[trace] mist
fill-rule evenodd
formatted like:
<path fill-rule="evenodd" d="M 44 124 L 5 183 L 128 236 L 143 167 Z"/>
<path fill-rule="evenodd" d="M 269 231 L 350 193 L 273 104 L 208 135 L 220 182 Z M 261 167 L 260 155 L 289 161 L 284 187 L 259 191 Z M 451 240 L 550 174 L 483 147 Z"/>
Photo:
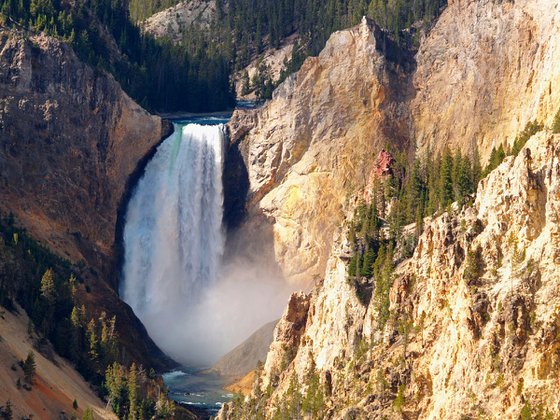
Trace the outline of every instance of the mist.
<path fill-rule="evenodd" d="M 166 308 L 146 319 L 146 326 L 154 341 L 169 355 L 177 361 L 188 366 L 197 367 L 209 367 L 222 356 L 242 342 L 261 326 L 280 317 L 291 292 L 285 282 L 257 263 L 243 259 L 237 259 L 226 264 L 216 282 L 201 293 L 196 302 L 186 303 L 172 311 Z"/>
<path fill-rule="evenodd" d="M 178 362 L 191 367 L 207 367 L 236 346 L 263 325 L 280 317 L 290 292 L 271 256 L 271 238 L 235 235 L 228 242 L 228 251 L 225 257 L 226 236 L 223 226 L 223 188 L 222 184 L 224 133 L 223 126 L 204 126 L 191 124 L 179 129 L 159 146 L 133 193 L 127 209 L 124 233 L 124 259 L 121 295 L 144 324 L 150 336 L 161 349 Z"/>

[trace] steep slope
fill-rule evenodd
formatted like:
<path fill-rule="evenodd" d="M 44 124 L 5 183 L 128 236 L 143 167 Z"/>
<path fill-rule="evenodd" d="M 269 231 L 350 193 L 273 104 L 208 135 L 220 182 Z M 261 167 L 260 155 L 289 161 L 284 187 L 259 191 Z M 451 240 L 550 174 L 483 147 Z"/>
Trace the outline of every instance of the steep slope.
<path fill-rule="evenodd" d="M 438 154 L 448 145 L 472 157 L 478 152 L 483 163 L 487 161 L 493 147 L 511 144 L 528 122 L 536 119 L 549 124 L 554 113 L 554 104 L 560 102 L 560 92 L 552 87 L 560 83 L 560 68 L 554 64 L 560 59 L 560 9 L 544 0 L 524 0 L 513 3 L 488 0 L 451 1 L 422 43 L 414 59 L 386 44 L 382 36 L 376 43 L 373 29 L 364 22 L 359 28 L 335 33 L 319 57 L 306 60 L 301 70 L 278 88 L 273 97 L 261 110 L 236 112 L 230 123 L 232 145 L 226 167 L 235 179 L 226 182 L 226 208 L 235 225 L 246 212 L 246 231 L 260 225 L 273 250 L 273 254 L 288 280 L 297 284 L 307 284 L 323 275 L 332 233 L 341 221 L 350 198 L 365 184 L 375 154 L 383 147 L 417 150 L 420 156 Z"/>
<path fill-rule="evenodd" d="M 1 197 L 2 212 L 12 212 L 30 231 L 34 236 L 73 261 L 85 260 L 97 266 L 104 260 L 110 261 L 114 254 L 116 218 L 129 177 L 136 168 L 137 163 L 159 142 L 165 132 L 160 119 L 150 115 L 131 100 L 109 75 L 97 72 L 81 63 L 66 45 L 50 37 L 39 35 L 26 40 L 18 33 L 3 31 L 0 35 L 0 80 L 2 88 L 1 140 L 3 164 L 0 175 L 2 184 Z"/>
<path fill-rule="evenodd" d="M 30 417 L 43 418 L 59 418 L 62 414 L 82 416 L 85 409 L 92 408 L 96 418 L 111 419 L 117 418 L 112 412 L 106 409 L 106 404 L 99 399 L 85 381 L 67 362 L 54 354 L 44 355 L 38 352 L 33 346 L 33 342 L 38 337 L 30 336 L 26 333 L 29 320 L 19 307 L 19 314 L 14 314 L 0 309 L 0 405 L 5 405 L 6 401 L 11 401 L 14 418 Z M 33 351 L 36 363 L 36 373 L 31 391 L 23 388 L 18 389 L 17 383 L 18 379 L 23 383 L 24 374 L 18 363 L 26 358 L 30 351 Z M 73 404 L 74 399 L 78 404 L 78 409 L 74 411 Z"/>
<path fill-rule="evenodd" d="M 491 0 L 452 0 L 421 46 L 416 58 L 418 67 L 413 79 L 417 94 L 411 105 L 415 142 L 422 151 L 440 151 L 446 144 L 471 153 L 476 144 L 483 158 L 487 158 L 492 148 L 502 143 L 511 144 L 518 133 L 533 119 L 549 123 L 560 100 L 560 69 L 557 64 L 560 58 L 560 3 L 543 0 L 521 0 L 513 2 L 499 2 Z"/>
<path fill-rule="evenodd" d="M 560 345 L 558 330 L 560 303 L 558 294 L 560 275 L 559 244 L 560 136 L 542 132 L 532 138 L 517 158 L 510 157 L 479 185 L 475 206 L 444 214 L 427 223 L 413 257 L 398 266 L 390 294 L 390 318 L 386 326 L 380 325 L 377 302 L 373 298 L 367 306 L 360 302 L 355 289 L 347 280 L 347 244 L 343 235 L 336 241 L 324 281 L 308 296 L 294 296 L 291 302 L 308 302 L 303 306 L 292 303 L 279 323 L 260 381 L 261 386 L 244 408 L 249 411 L 265 404 L 268 416 L 277 411 L 287 413 L 297 401 L 297 394 L 309 395 L 314 374 L 320 379 L 319 391 L 322 403 L 315 408 L 329 418 L 342 418 L 351 412 L 352 418 L 372 418 L 410 416 L 414 418 L 458 418 L 480 416 L 516 418 L 522 411 L 558 415 L 558 349 Z M 270 384 L 274 392 L 266 393 Z"/>
<path fill-rule="evenodd" d="M 140 161 L 151 152 L 170 128 L 160 118 L 150 115 L 128 97 L 110 75 L 84 65 L 66 44 L 45 35 L 26 36 L 16 31 L 1 30 L 0 35 L 0 177 L 0 212 L 13 214 L 18 222 L 36 239 L 59 255 L 84 268 L 81 275 L 91 293 L 84 293 L 83 298 L 98 310 L 117 315 L 124 340 L 130 348 L 130 354 L 145 362 L 149 354 L 161 356 L 130 309 L 119 300 L 114 290 L 117 281 L 116 264 L 118 256 L 118 214 L 122 209 Z"/>
<path fill-rule="evenodd" d="M 210 370 L 224 376 L 229 376 L 233 380 L 241 378 L 256 368 L 259 361 L 264 363 L 268 350 L 273 338 L 273 331 L 278 321 L 274 321 L 264 325 L 238 346 L 219 359 Z"/>
<path fill-rule="evenodd" d="M 341 221 L 344 210 L 352 193 L 364 187 L 373 161 L 373 154 L 389 143 L 397 150 L 407 148 L 405 115 L 402 105 L 409 95 L 406 75 L 398 65 L 388 62 L 378 50 L 381 46 L 376 38 L 380 31 L 364 19 L 361 25 L 350 30 L 335 33 L 319 56 L 307 59 L 299 72 L 287 79 L 274 93 L 273 99 L 256 111 L 236 111 L 229 124 L 232 142 L 226 169 L 239 176 L 230 183 L 226 181 L 226 212 L 231 215 L 242 211 L 243 201 L 247 195 L 248 222 L 241 228 L 249 232 L 260 231 L 273 242 L 275 258 L 289 282 L 306 286 L 323 274 L 334 227 Z"/>
<path fill-rule="evenodd" d="M 341 78 L 330 91 L 321 82 L 357 53 L 345 44 L 338 46 L 339 57 L 309 74 L 314 62 L 308 59 L 299 74 L 285 82 L 261 111 L 237 113 L 231 123 L 230 165 L 240 174 L 246 188 L 230 188 L 230 207 L 247 216 L 240 230 L 269 225 L 273 253 L 289 280 L 303 282 L 319 277 L 312 294 L 295 293 L 278 325 L 262 374 L 257 377 L 252 396 L 242 403 L 225 406 L 221 418 L 279 416 L 322 418 L 442 418 L 505 417 L 558 415 L 558 285 L 560 262 L 558 258 L 559 136 L 545 130 L 534 136 L 515 158 L 509 156 L 501 166 L 480 182 L 474 206 L 460 209 L 457 205 L 426 223 L 412 258 L 400 263 L 391 279 L 388 300 L 389 319 L 386 324 L 377 298 L 365 299 L 348 278 L 347 265 L 353 251 L 346 238 L 354 204 L 363 196 L 368 164 L 381 146 L 408 145 L 421 156 L 433 155 L 449 146 L 487 161 L 493 146 L 510 145 L 529 121 L 537 120 L 549 126 L 560 105 L 559 74 L 560 6 L 543 0 L 504 2 L 470 0 L 451 2 L 420 47 L 413 72 L 399 79 L 378 78 L 383 84 L 363 87 L 362 96 L 382 92 L 385 99 L 405 92 L 394 113 L 387 113 L 387 100 L 348 130 L 343 124 L 349 102 L 337 95 L 347 89 Z M 344 166 L 346 148 L 331 140 L 332 148 L 314 150 L 308 135 L 322 129 L 321 141 L 329 140 L 329 130 L 341 127 L 355 155 L 351 166 Z M 305 168 L 320 168 L 330 159 L 337 168 L 329 171 L 329 184 L 314 182 L 319 175 Z M 369 123 L 379 117 L 378 127 L 392 123 L 401 129 L 385 130 L 381 143 L 374 143 L 378 132 Z M 306 94 L 317 113 L 303 114 L 295 99 Z M 360 29 L 333 34 L 325 50 L 338 38 L 365 31 L 364 23 Z M 387 59 L 366 49 L 361 54 L 388 67 Z M 315 88 L 322 90 L 324 108 L 315 102 Z M 363 142 L 357 132 L 371 134 L 370 143 Z M 360 82 L 370 80 L 370 74 L 362 70 Z M 360 96 L 354 95 L 352 105 L 358 109 Z M 296 83 L 309 76 L 309 86 Z M 241 203 L 245 193 L 249 201 L 245 209 Z M 309 227 L 322 219 L 321 229 Z M 337 202 L 339 211 L 328 210 Z"/>

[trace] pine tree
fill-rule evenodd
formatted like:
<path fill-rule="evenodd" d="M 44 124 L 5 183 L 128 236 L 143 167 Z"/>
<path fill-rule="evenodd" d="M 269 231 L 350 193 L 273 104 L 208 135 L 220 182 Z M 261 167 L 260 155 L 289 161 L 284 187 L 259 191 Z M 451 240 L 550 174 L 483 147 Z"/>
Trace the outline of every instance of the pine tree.
<path fill-rule="evenodd" d="M 557 134 L 560 133 L 560 109 L 555 116 L 553 121 L 552 128 L 553 133 Z"/>
<path fill-rule="evenodd" d="M 41 294 L 47 301 L 51 305 L 55 300 L 56 295 L 54 279 L 54 274 L 53 270 L 49 268 L 45 272 L 42 277 L 41 282 L 41 289 L 40 287 Z"/>
<path fill-rule="evenodd" d="M 453 158 L 449 149 L 450 148 L 446 148 L 444 152 L 442 157 L 439 177 L 440 209 L 446 209 L 453 201 L 454 196 L 453 185 Z"/>
<path fill-rule="evenodd" d="M 474 154 L 473 152 L 472 173 L 472 178 L 473 192 L 476 191 L 479 182 L 482 177 L 482 170 L 480 156 L 479 152 L 478 147 L 479 146 L 475 145 Z"/>
<path fill-rule="evenodd" d="M 471 162 L 467 157 L 463 157 L 459 154 L 454 164 L 454 174 L 455 172 L 454 181 L 455 198 L 462 206 L 466 197 L 470 194 L 474 192 L 472 169 Z"/>
<path fill-rule="evenodd" d="M 82 420 L 94 420 L 94 416 L 93 411 L 89 406 L 84 412 L 83 417 L 82 415 Z"/>
<path fill-rule="evenodd" d="M 484 272 L 484 262 L 482 256 L 482 248 L 478 245 L 475 251 L 469 250 L 467 254 L 465 270 L 464 269 L 463 277 L 466 282 L 468 286 L 476 286 Z"/>
<path fill-rule="evenodd" d="M 122 366 L 115 362 L 106 369 L 105 380 L 105 386 L 107 390 L 110 403 L 113 410 L 119 418 L 125 417 L 128 402 L 127 393 L 127 384 L 125 380 L 125 375 Z"/>
<path fill-rule="evenodd" d="M 244 71 L 242 75 L 242 90 L 241 94 L 244 96 L 249 94 L 250 92 L 250 83 L 249 76 L 247 71 Z"/>
<path fill-rule="evenodd" d="M 24 378 L 26 382 L 27 383 L 31 385 L 33 382 L 33 378 L 35 374 L 36 370 L 36 364 L 34 356 L 34 354 L 31 350 L 23 364 Z"/>
<path fill-rule="evenodd" d="M 287 400 L 287 410 L 288 418 L 295 419 L 300 415 L 302 408 L 302 398 L 301 394 L 299 381 L 295 372 L 293 372 L 291 377 L 289 386 L 286 394 Z"/>
<path fill-rule="evenodd" d="M 310 418 L 316 419 L 323 418 L 324 400 L 324 393 L 318 372 L 316 371 L 315 364 L 312 362 L 306 378 L 307 389 L 302 401 L 302 411 L 312 417 Z"/>
<path fill-rule="evenodd" d="M 351 278 L 355 277 L 357 274 L 357 252 L 355 251 L 348 265 L 348 276 Z"/>
<path fill-rule="evenodd" d="M 0 407 L 0 412 L 5 420 L 12 420 L 13 418 L 13 413 L 12 404 L 10 400 L 7 400 L 4 408 Z"/>
<path fill-rule="evenodd" d="M 376 256 L 375 249 L 367 243 L 366 247 L 366 251 L 365 251 L 361 268 L 360 275 L 363 277 L 370 278 L 373 273 L 373 264 L 375 261 Z"/>
<path fill-rule="evenodd" d="M 137 416 L 137 396 L 138 390 L 137 375 L 137 371 L 136 364 L 133 362 L 129 370 L 127 386 L 129 402 L 129 412 L 128 416 L 129 420 L 135 420 Z"/>
<path fill-rule="evenodd" d="M 410 184 L 408 196 L 408 203 L 407 216 L 409 220 L 413 219 L 417 213 L 417 209 L 422 206 L 422 199 L 425 187 L 421 171 L 421 167 L 419 159 L 415 159 L 413 166 L 412 172 L 410 178 Z"/>
<path fill-rule="evenodd" d="M 99 356 L 99 343 L 96 331 L 96 327 L 95 323 L 93 319 L 91 319 L 87 327 L 87 335 L 89 346 L 89 355 L 90 359 L 94 362 L 98 360 Z"/>

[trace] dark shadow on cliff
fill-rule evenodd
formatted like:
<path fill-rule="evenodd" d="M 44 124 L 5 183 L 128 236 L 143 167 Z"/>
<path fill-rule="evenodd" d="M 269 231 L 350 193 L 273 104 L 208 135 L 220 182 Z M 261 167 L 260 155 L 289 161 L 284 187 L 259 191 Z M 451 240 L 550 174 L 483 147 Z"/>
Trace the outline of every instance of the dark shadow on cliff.
<path fill-rule="evenodd" d="M 376 41 L 376 50 L 382 54 L 386 59 L 389 62 L 397 66 L 402 71 L 406 73 L 413 73 L 416 68 L 416 64 L 415 55 L 417 51 L 413 46 L 412 35 L 410 31 L 401 31 L 401 35 L 404 40 L 399 44 L 389 35 L 387 31 L 382 30 L 379 26 L 369 19 L 368 23 L 374 30 L 374 34 Z"/>
<path fill-rule="evenodd" d="M 115 243 L 113 268 L 109 280 L 111 287 L 118 293 L 122 272 L 124 253 L 124 229 L 126 222 L 126 212 L 131 198 L 139 181 L 145 173 L 146 166 L 154 156 L 160 144 L 174 132 L 174 125 L 168 120 L 162 120 L 162 137 L 138 163 L 135 169 L 129 176 L 122 196 L 118 208 L 117 219 L 115 229 Z"/>
<path fill-rule="evenodd" d="M 229 144 L 225 156 L 223 176 L 224 200 L 224 224 L 229 231 L 233 230 L 241 224 L 246 215 L 246 204 L 249 187 L 249 178 L 247 168 L 240 149 L 241 138 L 237 140 Z"/>

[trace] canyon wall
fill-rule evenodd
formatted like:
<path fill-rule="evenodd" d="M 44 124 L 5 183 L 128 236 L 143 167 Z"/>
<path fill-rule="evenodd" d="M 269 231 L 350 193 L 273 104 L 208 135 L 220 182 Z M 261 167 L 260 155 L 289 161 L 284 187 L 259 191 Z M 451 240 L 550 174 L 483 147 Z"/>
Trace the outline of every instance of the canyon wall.
<path fill-rule="evenodd" d="M 375 298 L 365 305 L 358 297 L 355 289 L 347 280 L 347 246 L 344 229 L 337 235 L 324 281 L 309 295 L 295 294 L 278 325 L 259 383 L 247 405 L 260 404 L 270 417 L 294 396 L 294 377 L 303 395 L 310 386 L 309 375 L 318 374 L 324 387 L 325 413 L 326 418 L 402 418 L 469 418 L 479 416 L 516 418 L 522 412 L 559 414 L 559 363 L 560 259 L 558 253 L 560 242 L 560 135 L 544 131 L 534 136 L 516 158 L 510 157 L 480 183 L 474 205 L 439 216 L 427 223 L 413 257 L 397 266 L 390 294 L 390 318 L 386 325 L 380 325 Z M 481 269 L 478 277 L 469 275 L 473 262 L 469 254 L 474 254 Z M 228 417 L 229 406 L 221 415 Z"/>
<path fill-rule="evenodd" d="M 273 243 L 273 255 L 289 282 L 298 285 L 307 286 L 323 275 L 332 239 L 333 228 L 340 222 L 353 193 L 365 186 L 374 160 L 374 154 L 389 143 L 397 151 L 407 148 L 407 123 L 403 103 L 409 96 L 406 72 L 399 66 L 386 60 L 379 50 L 379 30 L 364 19 L 362 24 L 350 30 L 335 33 L 319 56 L 307 59 L 299 72 L 289 77 L 274 93 L 272 100 L 256 111 L 236 111 L 229 124 L 231 143 L 228 167 L 236 157 L 243 170 L 236 171 L 238 175 L 231 184 L 226 179 L 226 211 L 236 197 L 247 197 L 248 218 L 241 228 L 247 238 L 255 235 L 254 231 L 262 231 Z M 239 185 L 245 185 L 247 191 L 238 191 Z M 246 184 L 240 183 L 239 175 L 243 175 Z"/>
<path fill-rule="evenodd" d="M 132 312 L 116 295 L 118 246 L 116 242 L 119 214 L 123 209 L 139 164 L 171 129 L 170 125 L 149 114 L 127 96 L 113 77 L 101 70 L 93 69 L 80 61 L 68 45 L 45 35 L 33 35 L 2 29 L 0 33 L 0 212 L 13 214 L 18 224 L 26 228 L 31 236 L 62 257 L 85 268 L 80 276 L 94 293 L 84 293 L 83 297 L 101 309 L 116 314 L 125 334 L 143 345 L 130 346 L 131 353 L 140 359 L 148 353 L 159 353 Z"/>
<path fill-rule="evenodd" d="M 447 145 L 472 153 L 476 144 L 484 162 L 494 146 L 510 144 L 527 123 L 535 119 L 549 124 L 560 101 L 560 69 L 558 65 L 560 58 L 560 4 L 554 1 L 540 0 L 518 0 L 514 2 L 487 0 L 452 0 L 424 41 L 416 57 L 417 69 L 414 75 L 414 85 L 417 93 L 410 105 L 414 129 L 411 135 L 422 152 L 437 152 Z"/>
<path fill-rule="evenodd" d="M 483 163 L 487 161 L 493 147 L 511 145 L 529 121 L 537 120 L 550 125 L 555 107 L 560 100 L 560 67 L 556 65 L 560 56 L 560 5 L 541 0 L 524 0 L 513 3 L 488 0 L 452 0 L 423 41 L 414 59 L 386 44 L 374 25 L 364 21 L 359 27 L 334 33 L 319 57 L 307 59 L 301 70 L 282 84 L 263 108 L 256 111 L 237 111 L 229 124 L 233 148 L 236 154 L 231 160 L 243 158 L 242 182 L 237 176 L 225 202 L 240 213 L 243 199 L 232 204 L 239 196 L 247 197 L 248 226 L 267 224 L 276 259 L 288 280 L 295 284 L 307 284 L 322 276 L 333 231 L 343 219 L 344 209 L 366 182 L 376 154 L 385 146 L 394 150 L 416 149 L 420 156 L 439 153 L 447 146 L 472 156 L 478 153 Z M 235 190 L 242 183 L 248 184 L 245 191 Z M 397 64 L 386 57 L 401 57 Z"/>
<path fill-rule="evenodd" d="M 164 127 L 160 118 L 150 115 L 127 96 L 111 76 L 81 63 L 70 48 L 59 41 L 43 35 L 24 37 L 16 32 L 1 31 L 0 36 L 0 82 L 2 95 L 0 99 L 0 141 L 2 164 L 0 171 L 1 194 L 0 209 L 6 213 L 11 211 L 33 236 L 67 259 L 76 262 L 83 260 L 102 269 L 105 261 L 111 262 L 114 254 L 117 215 L 130 176 L 136 169 L 138 162 L 156 146 L 169 128 Z"/>
<path fill-rule="evenodd" d="M 321 389 L 322 414 L 327 418 L 429 418 L 518 417 L 523 409 L 524 415 L 558 415 L 559 284 L 560 272 L 558 218 L 560 179 L 560 136 L 547 129 L 560 108 L 560 25 L 560 5 L 543 0 L 500 2 L 488 0 L 452 1 L 423 41 L 412 65 L 406 68 L 390 63 L 375 47 L 375 29 L 365 21 L 360 27 L 334 34 L 319 58 L 308 59 L 299 73 L 287 80 L 261 110 L 237 112 L 230 124 L 232 147 L 246 181 L 246 191 L 232 191 L 233 198 L 247 193 L 246 217 L 239 230 L 268 225 L 275 257 L 289 281 L 302 285 L 317 281 L 311 294 L 295 293 L 276 329 L 265 365 L 244 405 L 225 405 L 220 417 L 233 418 L 238 415 L 283 415 L 302 404 L 314 404 L 304 398 Z M 361 199 L 375 154 L 383 147 L 414 150 L 420 155 L 435 154 L 447 146 L 473 155 L 477 150 L 483 163 L 500 143 L 510 146 L 529 121 L 543 122 L 545 128 L 532 137 L 517 157 L 509 157 L 479 184 L 474 205 L 460 209 L 457 205 L 426 223 L 412 258 L 399 263 L 391 282 L 389 322 L 381 323 L 375 298 L 365 302 L 348 279 L 347 264 L 352 251 L 346 239 L 353 206 Z M 363 69 L 394 69 L 393 76 Z M 344 40 L 370 40 L 345 44 Z M 361 70 L 353 75 L 353 65 Z"/>

